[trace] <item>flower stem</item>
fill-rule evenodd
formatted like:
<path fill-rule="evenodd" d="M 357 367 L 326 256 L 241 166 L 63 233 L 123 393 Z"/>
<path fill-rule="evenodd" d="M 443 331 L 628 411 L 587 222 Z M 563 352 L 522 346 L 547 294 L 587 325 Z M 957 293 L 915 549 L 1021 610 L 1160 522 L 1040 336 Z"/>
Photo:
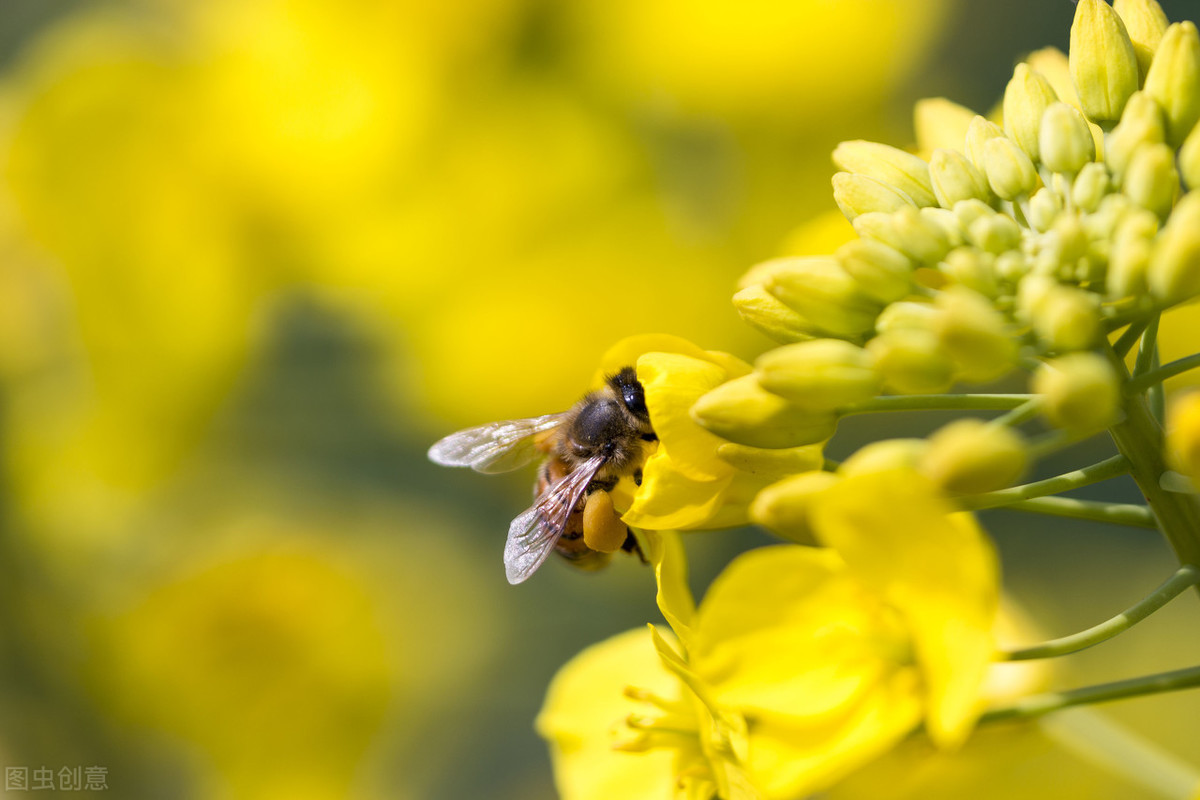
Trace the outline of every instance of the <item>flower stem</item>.
<path fill-rule="evenodd" d="M 1101 462 L 1047 479 L 988 493 L 960 498 L 959 504 L 970 511 L 1001 506 L 1017 501 L 1054 494 L 1106 480 L 1128 472 L 1130 463 L 1125 456 L 1119 454 Z"/>
<path fill-rule="evenodd" d="M 1118 339 L 1112 346 L 1114 351 L 1123 358 L 1138 341 L 1149 323 L 1149 319 L 1132 322 L 1129 327 Z"/>
<path fill-rule="evenodd" d="M 843 416 L 855 414 L 910 410 L 1006 410 L 1019 408 L 1032 398 L 1029 394 L 941 394 L 939 395 L 888 395 L 877 397 L 862 403 L 841 409 L 839 413 Z"/>
<path fill-rule="evenodd" d="M 1031 718 L 1069 707 L 1200 687 L 1200 665 L 1188 668 L 1059 692 L 1052 692 L 1023 698 L 1010 705 L 994 708 L 984 713 L 979 720 L 981 724 L 1006 720 Z"/>
<path fill-rule="evenodd" d="M 1055 516 L 1089 520 L 1149 529 L 1157 529 L 1158 525 L 1153 513 L 1149 508 L 1140 505 L 1098 502 L 1052 496 L 1047 496 L 1018 501 L 1004 506 L 1005 509 L 1040 513 Z"/>
<path fill-rule="evenodd" d="M 1200 352 L 1174 361 L 1160 367 L 1141 374 L 1130 380 L 1125 389 L 1127 393 L 1132 394 L 1139 393 L 1176 375 L 1200 367 Z"/>
<path fill-rule="evenodd" d="M 1014 661 L 1056 657 L 1080 651 L 1105 641 L 1127 630 L 1161 608 L 1188 588 L 1200 582 L 1200 568 L 1188 565 L 1181 568 L 1153 592 L 1118 615 L 1086 630 L 1067 636 L 1051 640 L 1036 645 L 1001 652 L 998 656 L 1001 660 Z"/>
<path fill-rule="evenodd" d="M 1164 453 L 1164 436 L 1161 424 L 1153 415 L 1144 395 L 1137 393 L 1127 393 L 1123 404 L 1124 418 L 1108 430 L 1119 451 L 1130 460 L 1130 472 L 1157 519 L 1161 529 L 1182 565 L 1200 565 L 1200 504 L 1194 494 L 1169 492 L 1161 486 L 1160 479 L 1168 470 Z M 1127 387 L 1132 385 L 1123 361 L 1109 349 L 1108 355 L 1113 367 L 1125 378 Z"/>

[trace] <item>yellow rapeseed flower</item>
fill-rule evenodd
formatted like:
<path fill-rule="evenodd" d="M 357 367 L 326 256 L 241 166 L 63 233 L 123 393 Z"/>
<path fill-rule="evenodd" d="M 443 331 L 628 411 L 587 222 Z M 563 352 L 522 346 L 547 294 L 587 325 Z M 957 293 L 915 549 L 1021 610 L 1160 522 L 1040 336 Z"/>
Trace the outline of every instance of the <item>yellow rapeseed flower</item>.
<path fill-rule="evenodd" d="M 677 633 L 673 642 L 653 630 L 629 632 L 578 655 L 556 677 L 538 721 L 539 732 L 550 741 L 558 784 L 564 800 L 607 797 L 662 798 L 672 786 L 688 798 L 796 798 L 826 787 L 889 749 L 922 722 L 936 744 L 953 749 L 965 740 L 980 710 L 981 688 L 992 651 L 998 577 L 991 545 L 967 515 L 955 514 L 928 481 L 907 470 L 849 477 L 824 491 L 813 510 L 812 529 L 828 549 L 785 545 L 758 549 L 736 559 L 715 581 L 695 612 L 682 575 L 682 552 L 673 534 L 653 538 L 649 552 L 659 578 L 659 605 Z M 612 728 L 621 713 L 616 686 L 628 685 L 625 730 Z M 598 781 L 608 794 L 590 788 Z"/>

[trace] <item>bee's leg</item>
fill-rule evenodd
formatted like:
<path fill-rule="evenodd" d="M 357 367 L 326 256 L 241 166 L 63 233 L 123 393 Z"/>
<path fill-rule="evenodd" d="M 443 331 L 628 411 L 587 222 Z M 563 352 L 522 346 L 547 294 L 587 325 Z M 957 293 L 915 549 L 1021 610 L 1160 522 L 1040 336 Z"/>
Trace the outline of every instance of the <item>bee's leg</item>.
<path fill-rule="evenodd" d="M 616 487 L 619 479 L 612 477 L 607 478 L 596 478 L 591 481 L 584 490 L 588 496 L 597 491 L 609 492 Z"/>
<path fill-rule="evenodd" d="M 649 563 L 636 537 L 630 529 L 626 528 L 627 532 L 627 536 L 621 548 L 622 551 L 629 553 L 636 554 L 643 565 Z"/>

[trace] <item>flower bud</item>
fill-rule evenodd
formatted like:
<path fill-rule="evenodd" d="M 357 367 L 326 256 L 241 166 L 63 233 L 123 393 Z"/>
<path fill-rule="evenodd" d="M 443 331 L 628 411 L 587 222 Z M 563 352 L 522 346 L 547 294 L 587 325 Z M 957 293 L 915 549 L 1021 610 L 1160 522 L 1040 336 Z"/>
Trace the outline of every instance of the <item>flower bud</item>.
<path fill-rule="evenodd" d="M 1139 297 L 1147 290 L 1147 274 L 1154 249 L 1154 240 L 1158 230 L 1158 220 L 1155 215 L 1143 209 L 1135 209 L 1123 216 L 1117 225 L 1113 237 L 1106 279 L 1106 289 L 1108 297 L 1113 300 L 1128 297 Z"/>
<path fill-rule="evenodd" d="M 1113 7 L 1124 23 L 1132 43 L 1138 64 L 1140 77 L 1144 80 L 1155 52 L 1169 23 L 1166 15 L 1155 0 L 1114 0 Z"/>
<path fill-rule="evenodd" d="M 881 333 L 886 333 L 890 331 L 913 329 L 931 331 L 936 317 L 940 312 L 927 302 L 907 301 L 891 303 L 881 312 L 876 322 L 876 332 Z"/>
<path fill-rule="evenodd" d="M 906 256 L 894 248 L 876 240 L 859 238 L 851 241 L 837 249 L 836 258 L 846 273 L 856 280 L 862 291 L 876 301 L 885 304 L 902 299 L 910 293 L 912 285 L 912 263 Z"/>
<path fill-rule="evenodd" d="M 807 445 L 798 447 L 771 449 L 751 447 L 730 442 L 726 442 L 717 446 L 717 457 L 737 469 L 754 475 L 781 476 L 807 472 L 820 469 L 824 463 L 823 447 L 819 444 Z"/>
<path fill-rule="evenodd" d="M 823 492 L 840 481 L 840 477 L 830 472 L 812 471 L 788 477 L 761 490 L 750 505 L 749 515 L 754 522 L 782 537 L 801 544 L 814 545 L 818 543 L 812 531 L 809 512 L 813 501 Z"/>
<path fill-rule="evenodd" d="M 1011 217 L 1000 213 L 977 219 L 968 229 L 968 240 L 985 251 L 997 254 L 1018 248 L 1021 241 L 1021 228 Z"/>
<path fill-rule="evenodd" d="M 1187 137 L 1179 150 L 1178 163 L 1180 174 L 1188 189 L 1192 190 L 1200 188 L 1200 124 L 1198 124 Z"/>
<path fill-rule="evenodd" d="M 759 385 L 768 391 L 780 395 L 800 407 L 815 411 L 828 411 L 865 401 L 879 394 L 880 379 L 867 352 L 861 348 L 842 340 L 822 339 L 778 347 L 761 355 L 755 363 Z"/>
<path fill-rule="evenodd" d="M 975 418 L 962 418 L 948 424 L 929 436 L 929 447 L 922 462 L 921 471 L 949 494 L 956 495 L 983 493 L 1012 486 L 1024 472 L 1027 464 L 1026 449 L 1020 436 L 1009 427 L 991 424 Z"/>
<path fill-rule="evenodd" d="M 1156 242 L 1147 277 L 1150 290 L 1154 297 L 1163 304 L 1171 305 L 1191 299 L 1200 293 L 1200 191 L 1194 190 L 1185 195 L 1176 205 Z"/>
<path fill-rule="evenodd" d="M 1200 117 L 1200 36 L 1194 23 L 1187 21 L 1170 25 L 1164 35 L 1146 77 L 1144 91 L 1155 100 L 1164 111 L 1167 143 L 1174 147 L 1180 146 Z"/>
<path fill-rule="evenodd" d="M 971 122 L 966 135 L 964 150 L 966 156 L 981 173 L 985 172 L 986 166 L 985 148 L 992 139 L 1005 138 L 1003 129 L 999 126 L 983 117 L 977 115 Z"/>
<path fill-rule="evenodd" d="M 1010 250 L 1000 254 L 996 257 L 994 269 L 997 278 L 1011 285 L 1015 285 L 1028 274 L 1031 265 L 1023 253 L 1016 250 Z"/>
<path fill-rule="evenodd" d="M 1115 422 L 1120 414 L 1121 393 L 1117 375 L 1104 357 L 1092 352 L 1074 352 L 1048 361 L 1039 367 L 1032 380 L 1032 390 L 1042 397 L 1042 412 L 1053 426 L 1082 436 L 1102 430 Z"/>
<path fill-rule="evenodd" d="M 956 215 L 953 210 L 935 207 L 920 208 L 918 213 L 922 220 L 937 227 L 942 233 L 951 248 L 961 246 L 964 242 L 962 228 Z"/>
<path fill-rule="evenodd" d="M 1022 278 L 1018 285 L 1016 300 L 1016 316 L 1022 321 L 1029 324 L 1040 314 L 1043 306 L 1050 295 L 1059 284 L 1055 279 L 1047 275 L 1039 274 L 1030 274 Z"/>
<path fill-rule="evenodd" d="M 1179 186 L 1179 180 L 1175 165 L 1174 151 L 1165 144 L 1147 144 L 1138 148 L 1134 154 L 1124 178 L 1122 190 L 1125 195 L 1138 205 L 1165 219 L 1171 210 L 1174 199 Z"/>
<path fill-rule="evenodd" d="M 930 180 L 928 164 L 918 156 L 884 144 L 860 140 L 841 142 L 833 151 L 832 158 L 835 165 L 842 171 L 866 176 L 899 190 L 919 206 L 930 206 L 936 204 Z"/>
<path fill-rule="evenodd" d="M 917 101 L 914 108 L 914 125 L 917 141 L 921 142 L 924 150 L 929 151 L 940 148 L 958 148 L 964 140 L 971 121 L 976 115 L 974 111 L 943 98 L 928 98 Z"/>
<path fill-rule="evenodd" d="M 942 312 L 936 319 L 935 332 L 944 351 L 955 365 L 959 377 L 970 382 L 982 383 L 997 379 L 1009 371 L 1015 363 L 1017 348 L 1013 334 L 1009 331 L 1002 315 L 981 295 L 964 287 L 952 287 L 938 295 L 936 305 Z"/>
<path fill-rule="evenodd" d="M 1012 140 L 1035 162 L 1039 160 L 1039 133 L 1042 115 L 1047 108 L 1059 99 L 1044 77 L 1022 62 L 1016 66 L 1013 77 L 1007 85 L 1003 101 L 1004 128 L 1008 138 Z"/>
<path fill-rule="evenodd" d="M 1035 192 L 1030 201 L 1028 220 L 1033 228 L 1041 233 L 1050 230 L 1058 216 L 1063 210 L 1063 203 L 1059 195 L 1048 187 L 1043 187 Z"/>
<path fill-rule="evenodd" d="M 896 327 L 871 339 L 865 347 L 874 360 L 876 370 L 882 377 L 884 387 L 890 391 L 901 394 L 935 394 L 945 392 L 954 384 L 954 364 L 941 348 L 937 337 L 933 332 L 912 327 Z"/>
<path fill-rule="evenodd" d="M 1165 130 L 1162 110 L 1154 99 L 1144 92 L 1136 92 L 1128 101 L 1120 121 L 1106 140 L 1104 149 L 1105 161 L 1118 181 L 1122 180 L 1135 153 L 1143 144 L 1161 143 L 1165 141 Z"/>
<path fill-rule="evenodd" d="M 939 266 L 940 270 L 955 282 L 989 298 L 996 298 L 999 294 L 999 287 L 994 270 L 994 255 L 974 247 L 959 247 L 949 253 Z M 989 219 L 981 218 L 978 223 L 986 223 Z"/>
<path fill-rule="evenodd" d="M 700 425 L 716 435 L 738 444 L 766 448 L 789 448 L 825 441 L 832 436 L 836 428 L 836 417 L 831 413 L 813 412 L 799 408 L 781 397 L 765 390 L 758 383 L 756 375 L 750 374 L 724 383 L 699 398 L 691 409 L 691 416 Z"/>
<path fill-rule="evenodd" d="M 1121 19 L 1104 0 L 1079 0 L 1070 34 L 1069 57 L 1070 69 L 1083 111 L 1089 119 L 1100 124 L 1116 122 L 1120 117 L 1126 101 L 1139 87 L 1138 63 L 1132 42 Z"/>
<path fill-rule="evenodd" d="M 1001 136 L 988 140 L 983 149 L 983 163 L 988 182 L 992 190 L 1002 199 L 1011 200 L 1031 194 L 1038 186 L 1040 182 L 1035 166 L 1027 154 L 1010 139 Z"/>
<path fill-rule="evenodd" d="M 906 206 L 912 206 L 913 202 L 908 196 L 896 188 L 864 175 L 842 172 L 834 174 L 832 180 L 834 199 L 839 208 L 846 217 L 852 221 L 859 215 L 873 211 L 892 212 Z"/>
<path fill-rule="evenodd" d="M 919 264 L 935 265 L 950 248 L 949 238 L 941 225 L 926 217 L 922 216 L 916 208 L 908 207 L 897 211 L 891 215 L 896 248 Z"/>
<path fill-rule="evenodd" d="M 754 285 L 738 291 L 733 297 L 734 307 L 745 322 L 775 341 L 783 343 L 802 341 L 815 338 L 821 331 L 808 320 L 773 296 L 762 285 Z"/>
<path fill-rule="evenodd" d="M 835 336 L 854 336 L 871 329 L 880 306 L 864 294 L 855 280 L 831 257 L 796 258 L 777 259 L 772 269 L 766 274 L 764 288 L 772 295 L 797 312 L 819 330 Z"/>
<path fill-rule="evenodd" d="M 1040 302 L 1032 320 L 1035 332 L 1050 350 L 1066 352 L 1089 348 L 1097 341 L 1101 333 L 1100 318 L 1095 295 L 1088 291 L 1060 284 L 1053 287 Z"/>
<path fill-rule="evenodd" d="M 898 469 L 907 469 L 918 470 L 929 447 L 928 440 L 917 438 L 901 438 L 876 441 L 863 446 L 843 462 L 838 469 L 838 474 L 843 477 L 883 472 Z"/>
<path fill-rule="evenodd" d="M 1109 193 L 1110 187 L 1109 174 L 1107 168 L 1100 162 L 1088 162 L 1079 172 L 1072 186 L 1071 193 L 1072 200 L 1079 209 L 1088 213 L 1096 211 L 1100 204 Z"/>
<path fill-rule="evenodd" d="M 1063 213 L 1058 216 L 1051 229 L 1042 237 L 1041 248 L 1037 255 L 1037 270 L 1043 274 L 1052 275 L 1068 280 L 1074 280 L 1081 260 L 1089 257 L 1090 247 L 1090 240 L 1082 222 L 1076 213 Z"/>
<path fill-rule="evenodd" d="M 1175 470 L 1189 477 L 1194 485 L 1200 488 L 1200 393 L 1190 391 L 1171 404 L 1167 414 L 1165 448 L 1168 464 Z"/>
<path fill-rule="evenodd" d="M 1085 164 L 1095 160 L 1095 149 L 1090 131 L 1085 120 L 1080 112 L 1066 103 L 1057 102 L 1050 105 L 1044 113 L 1039 132 L 1039 148 L 1043 164 L 1053 172 L 1075 175 Z"/>
<path fill-rule="evenodd" d="M 991 194 L 987 181 L 977 168 L 960 151 L 948 149 L 940 149 L 933 152 L 930 161 L 930 175 L 933 186 L 933 190 L 939 204 L 944 208 L 952 208 L 956 202 L 973 198 L 985 201 L 989 199 Z"/>

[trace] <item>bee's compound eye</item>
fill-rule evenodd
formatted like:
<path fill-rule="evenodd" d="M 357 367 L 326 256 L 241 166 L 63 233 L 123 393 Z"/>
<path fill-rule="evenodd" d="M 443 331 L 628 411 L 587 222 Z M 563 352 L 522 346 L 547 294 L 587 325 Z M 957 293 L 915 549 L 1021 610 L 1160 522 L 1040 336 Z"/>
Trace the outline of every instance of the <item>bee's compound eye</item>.
<path fill-rule="evenodd" d="M 636 375 L 636 371 L 631 367 L 624 367 L 613 379 L 613 384 L 619 388 L 623 403 L 633 414 L 644 419 L 648 418 L 648 410 L 646 406 L 644 390 Z"/>
<path fill-rule="evenodd" d="M 590 549 L 601 552 L 610 553 L 621 549 L 628 535 L 628 529 L 616 513 L 611 497 L 607 491 L 596 491 L 587 497 L 583 518 L 583 530 L 584 542 Z"/>

